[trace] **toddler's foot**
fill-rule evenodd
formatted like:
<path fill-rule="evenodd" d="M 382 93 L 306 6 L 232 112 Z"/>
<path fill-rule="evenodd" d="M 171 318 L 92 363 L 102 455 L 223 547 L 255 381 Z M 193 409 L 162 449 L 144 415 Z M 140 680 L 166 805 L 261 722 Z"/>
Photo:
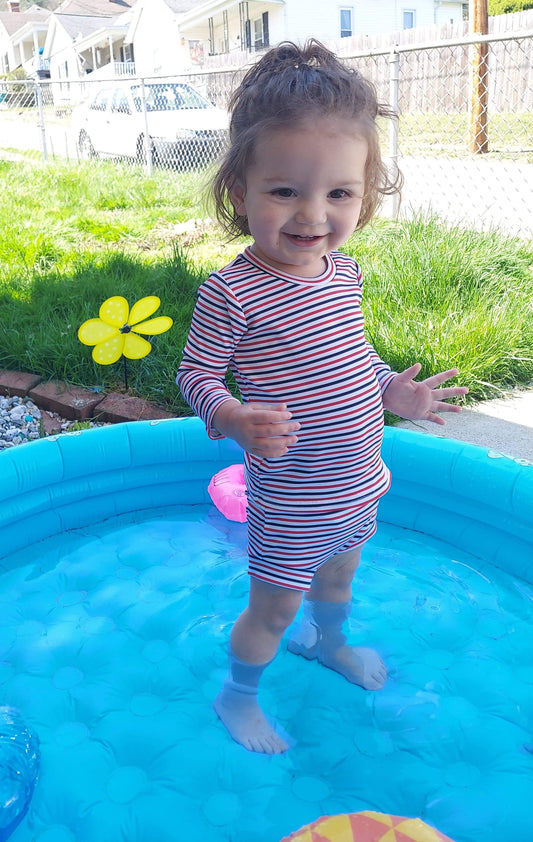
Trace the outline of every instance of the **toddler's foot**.
<path fill-rule="evenodd" d="M 277 754 L 285 752 L 289 747 L 270 724 L 258 704 L 256 694 L 239 691 L 226 684 L 215 700 L 213 706 L 215 711 L 227 729 L 233 739 L 250 751 L 268 754 Z"/>
<path fill-rule="evenodd" d="M 290 640 L 287 647 L 292 653 L 301 655 L 309 659 L 316 659 L 325 666 L 340 673 L 349 681 L 366 689 L 375 691 L 382 689 L 385 684 L 387 676 L 386 667 L 378 653 L 371 649 L 362 647 L 352 647 L 344 644 L 335 649 L 328 649 L 318 643 L 309 647 L 296 640 Z"/>

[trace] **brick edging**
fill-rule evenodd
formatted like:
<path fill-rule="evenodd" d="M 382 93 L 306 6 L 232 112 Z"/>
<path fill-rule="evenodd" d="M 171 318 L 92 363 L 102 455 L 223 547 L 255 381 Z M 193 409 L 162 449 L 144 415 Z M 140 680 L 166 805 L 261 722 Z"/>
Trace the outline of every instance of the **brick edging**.
<path fill-rule="evenodd" d="M 43 382 L 43 378 L 33 373 L 11 371 L 0 369 L 0 395 L 26 397 L 30 398 L 40 409 L 56 413 L 67 420 L 76 421 L 92 420 L 110 423 L 139 420 L 154 420 L 177 417 L 177 415 L 160 406 L 139 398 L 117 393 L 101 393 L 67 384 L 61 381 L 51 381 Z"/>

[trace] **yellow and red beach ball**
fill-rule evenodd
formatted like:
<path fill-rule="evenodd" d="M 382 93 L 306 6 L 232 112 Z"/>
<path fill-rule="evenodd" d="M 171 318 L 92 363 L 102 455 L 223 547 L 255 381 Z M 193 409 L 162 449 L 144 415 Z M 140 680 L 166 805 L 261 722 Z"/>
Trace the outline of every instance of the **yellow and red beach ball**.
<path fill-rule="evenodd" d="M 449 838 L 419 819 L 401 817 L 369 811 L 321 817 L 281 840 L 281 842 L 454 842 Z"/>

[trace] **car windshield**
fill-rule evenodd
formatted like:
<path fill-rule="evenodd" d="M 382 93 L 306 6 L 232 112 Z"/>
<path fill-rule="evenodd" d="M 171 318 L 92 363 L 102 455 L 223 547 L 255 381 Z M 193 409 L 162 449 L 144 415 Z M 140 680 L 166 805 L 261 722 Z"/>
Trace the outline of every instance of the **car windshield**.
<path fill-rule="evenodd" d="M 212 104 L 190 86 L 183 84 L 146 84 L 144 88 L 146 107 L 148 111 L 161 111 L 187 109 L 206 109 Z M 132 94 L 136 110 L 142 112 L 142 89 L 140 85 L 132 86 Z"/>

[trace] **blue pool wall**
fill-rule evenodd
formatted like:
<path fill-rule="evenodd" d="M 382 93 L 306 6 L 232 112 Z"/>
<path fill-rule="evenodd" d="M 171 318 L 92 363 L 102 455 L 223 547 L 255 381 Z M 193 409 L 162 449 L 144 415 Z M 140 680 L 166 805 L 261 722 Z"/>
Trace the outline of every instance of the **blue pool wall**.
<path fill-rule="evenodd" d="M 242 450 L 231 440 L 210 441 L 199 418 L 187 418 L 119 424 L 51 437 L 0 453 L 0 558 L 5 558 L 48 537 L 132 511 L 155 508 L 176 504 L 209 504 L 207 487 L 210 477 L 219 470 L 242 459 Z M 531 582 L 533 571 L 533 465 L 523 460 L 515 460 L 485 448 L 430 435 L 394 428 L 386 428 L 382 453 L 393 477 L 390 492 L 380 501 L 379 520 L 432 536 Z"/>

